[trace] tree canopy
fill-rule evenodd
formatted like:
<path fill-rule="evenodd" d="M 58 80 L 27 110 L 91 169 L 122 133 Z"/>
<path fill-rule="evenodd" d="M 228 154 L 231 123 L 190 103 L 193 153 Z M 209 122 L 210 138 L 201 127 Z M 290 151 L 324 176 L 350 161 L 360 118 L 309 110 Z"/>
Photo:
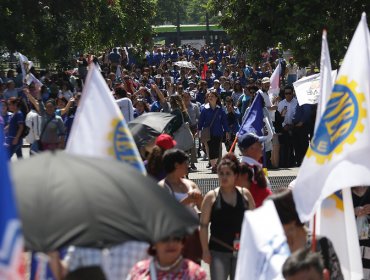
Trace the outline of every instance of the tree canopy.
<path fill-rule="evenodd" d="M 46 63 L 68 59 L 78 52 L 95 52 L 121 44 L 129 43 L 144 44 L 151 39 L 151 26 L 154 10 L 155 0 L 142 0 L 138 1 L 130 0 L 121 1 L 93 0 L 26 0 L 1 0 L 0 5 L 0 16 L 2 20 L 0 27 L 0 49 L 12 52 L 17 50 L 31 57 L 36 57 L 42 62 Z"/>
<path fill-rule="evenodd" d="M 344 55 L 363 11 L 370 12 L 370 2 L 365 0 L 344 1 L 340 0 L 327 1 L 313 0 L 308 1 L 282 0 L 213 0 L 208 3 L 211 12 L 223 11 L 220 20 L 221 26 L 228 32 L 235 45 L 242 49 L 247 49 L 252 59 L 259 58 L 262 50 L 269 46 L 276 46 L 278 42 L 282 42 L 285 49 L 290 48 L 299 62 L 317 61 L 320 57 L 322 31 L 325 27 L 328 31 L 328 40 L 333 66 L 337 67 Z"/>

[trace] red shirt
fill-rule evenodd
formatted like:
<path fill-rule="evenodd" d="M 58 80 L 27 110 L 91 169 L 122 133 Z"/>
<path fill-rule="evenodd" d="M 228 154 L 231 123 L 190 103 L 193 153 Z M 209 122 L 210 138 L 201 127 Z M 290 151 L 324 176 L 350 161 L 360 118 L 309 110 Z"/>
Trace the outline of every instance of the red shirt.
<path fill-rule="evenodd" d="M 262 205 L 262 204 L 266 197 L 267 197 L 272 194 L 272 192 L 268 187 L 264 188 L 259 187 L 259 186 L 254 182 L 253 181 L 250 187 L 250 191 L 253 198 L 254 199 L 256 208 Z"/>

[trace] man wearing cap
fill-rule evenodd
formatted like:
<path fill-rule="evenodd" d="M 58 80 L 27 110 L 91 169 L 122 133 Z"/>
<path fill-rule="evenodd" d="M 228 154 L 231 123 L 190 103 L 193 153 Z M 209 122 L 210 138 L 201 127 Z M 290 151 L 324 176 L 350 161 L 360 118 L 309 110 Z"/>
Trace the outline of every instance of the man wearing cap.
<path fill-rule="evenodd" d="M 221 93 L 221 89 L 220 85 L 221 85 L 219 80 L 217 79 L 216 78 L 213 82 L 213 87 L 209 89 L 211 90 L 209 91 L 213 91 L 217 92 L 218 95 L 222 94 Z"/>
<path fill-rule="evenodd" d="M 238 145 L 240 150 L 242 154 L 241 162 L 246 163 L 250 169 L 253 173 L 253 175 L 249 189 L 255 201 L 256 207 L 259 207 L 267 196 L 271 195 L 272 193 L 269 187 L 269 182 L 262 169 L 262 165 L 259 161 L 261 160 L 263 153 L 263 143 L 268 139 L 264 136 L 258 136 L 253 133 L 246 133 L 238 138 Z"/>

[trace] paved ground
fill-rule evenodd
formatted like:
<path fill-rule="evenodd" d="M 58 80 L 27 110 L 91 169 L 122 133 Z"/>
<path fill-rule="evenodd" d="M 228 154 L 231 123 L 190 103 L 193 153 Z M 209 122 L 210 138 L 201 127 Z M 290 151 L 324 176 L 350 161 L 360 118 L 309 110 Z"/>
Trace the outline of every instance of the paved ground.
<path fill-rule="evenodd" d="M 218 187 L 218 179 L 217 174 L 212 174 L 211 169 L 207 168 L 208 162 L 202 158 L 198 158 L 198 163 L 196 163 L 197 171 L 189 173 L 189 178 L 197 183 L 203 193 L 205 193 L 214 188 Z M 299 168 L 279 168 L 281 169 L 269 170 L 267 171 L 268 177 L 270 181 L 271 185 L 273 191 L 278 189 L 287 187 L 291 181 L 295 179 L 298 173 Z M 235 154 L 240 157 L 240 151 L 236 148 Z M 225 154 L 227 150 L 223 149 L 223 154 Z"/>
<path fill-rule="evenodd" d="M 198 158 L 198 162 L 196 165 L 197 171 L 189 173 L 189 178 L 195 181 L 201 189 L 203 193 L 205 193 L 214 188 L 218 187 L 218 181 L 217 174 L 212 174 L 210 169 L 207 167 L 208 161 Z M 268 170 L 268 175 L 273 191 L 282 188 L 287 187 L 290 182 L 297 176 L 298 170 L 300 168 L 283 168 L 285 169 Z M 24 159 L 29 157 L 29 148 L 25 146 L 22 150 Z M 202 261 L 202 266 L 206 271 L 209 277 L 209 266 Z M 12 157 L 12 161 L 18 160 L 15 155 Z M 236 155 L 239 156 L 240 152 L 236 149 Z M 223 154 L 227 153 L 223 149 Z M 210 279 L 210 277 L 207 278 Z"/>

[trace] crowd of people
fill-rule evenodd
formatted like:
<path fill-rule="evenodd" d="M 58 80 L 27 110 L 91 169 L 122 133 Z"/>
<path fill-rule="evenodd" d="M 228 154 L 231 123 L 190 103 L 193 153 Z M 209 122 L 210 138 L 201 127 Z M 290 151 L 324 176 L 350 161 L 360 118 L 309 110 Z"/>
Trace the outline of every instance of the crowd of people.
<path fill-rule="evenodd" d="M 23 137 L 31 145 L 30 154 L 45 150 L 63 149 L 68 139 L 89 66 L 93 62 L 99 68 L 126 121 L 129 122 L 149 112 L 167 112 L 175 116 L 165 134 L 161 134 L 141 153 L 148 173 L 175 199 L 199 216 L 200 228 L 190 236 L 171 236 L 154 244 L 139 244 L 141 254 L 130 255 L 130 261 L 138 262 L 129 270 L 120 270 L 112 277 L 108 266 L 119 262 L 114 258 L 122 258 L 122 254 L 115 254 L 115 247 L 109 250 L 110 259 L 107 264 L 102 251 L 77 248 L 68 252 L 66 259 L 68 275 L 65 279 L 85 279 L 86 275 L 94 275 L 95 279 L 144 279 L 206 279 L 207 274 L 199 265 L 201 260 L 210 265 L 210 279 L 234 279 L 237 260 L 238 242 L 244 215 L 244 211 L 260 207 L 265 199 L 271 198 L 275 204 L 286 234 L 290 250 L 295 253 L 287 261 L 282 271 L 286 279 L 298 279 L 294 275 L 307 271 L 322 279 L 330 274 L 329 279 L 342 279 L 339 262 L 329 239 L 321 238 L 317 249 L 322 256 L 309 253 L 303 249 L 310 246 L 310 237 L 305 226 L 299 221 L 290 190 L 278 195 L 273 195 L 263 167 L 271 169 L 300 166 L 313 134 L 316 109 L 314 105 L 298 105 L 292 83 L 302 76 L 310 74 L 300 69 L 291 57 L 287 64 L 282 56 L 266 57 L 265 61 L 249 64 L 231 45 L 222 45 L 218 48 L 205 46 L 198 50 L 189 46 L 177 47 L 156 47 L 146 52 L 144 61 L 139 65 L 125 48 L 114 48 L 110 53 L 94 56 L 81 54 L 76 61 L 76 69 L 59 73 L 29 69 L 36 79 L 29 83 L 24 83 L 21 68 L 0 73 L 1 125 L 6 137 L 5 144 L 9 153 L 9 159 L 15 154 L 22 159 Z M 241 160 L 231 153 L 222 156 L 222 144 L 229 151 L 233 151 L 233 142 L 257 94 L 263 96 L 265 116 L 273 133 L 270 137 L 247 133 L 237 139 Z M 186 177 L 188 173 L 196 171 L 196 162 L 201 157 L 209 161 L 210 172 L 218 175 L 219 187 L 203 195 L 197 185 Z M 189 126 L 193 139 L 192 147 L 185 150 L 177 148 L 176 133 L 186 122 Z M 280 76 L 281 87 L 280 93 L 270 93 L 270 77 L 278 63 L 283 67 Z M 368 206 L 361 197 L 367 197 L 368 193 L 357 189 L 355 200 L 357 216 L 370 214 Z M 57 280 L 67 273 L 57 268 Z M 83 258 L 98 260 L 84 265 Z M 56 267 L 61 267 L 61 263 L 56 260 Z M 73 259 L 78 261 L 78 265 L 73 265 Z"/>

